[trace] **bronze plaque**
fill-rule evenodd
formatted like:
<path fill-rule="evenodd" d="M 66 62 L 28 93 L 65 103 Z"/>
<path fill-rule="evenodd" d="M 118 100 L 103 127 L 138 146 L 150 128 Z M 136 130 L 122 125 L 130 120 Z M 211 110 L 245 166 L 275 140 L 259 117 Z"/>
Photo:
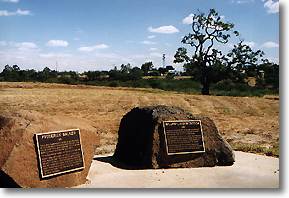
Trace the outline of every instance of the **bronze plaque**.
<path fill-rule="evenodd" d="M 84 165 L 83 154 L 81 144 L 80 129 L 70 129 L 72 130 L 58 131 L 43 133 L 35 134 L 36 138 L 37 149 L 40 169 L 40 174 L 41 178 L 45 178 L 57 175 L 74 171 L 84 169 Z"/>
<path fill-rule="evenodd" d="M 164 129 L 166 146 L 167 154 L 170 155 L 179 154 L 198 153 L 205 152 L 205 149 L 202 129 L 201 120 L 178 120 L 176 121 L 164 121 L 163 124 Z"/>

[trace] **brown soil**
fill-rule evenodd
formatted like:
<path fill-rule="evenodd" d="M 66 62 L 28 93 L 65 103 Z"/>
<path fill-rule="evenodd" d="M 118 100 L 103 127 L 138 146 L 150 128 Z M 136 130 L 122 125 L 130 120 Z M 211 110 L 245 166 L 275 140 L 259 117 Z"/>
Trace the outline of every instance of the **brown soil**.
<path fill-rule="evenodd" d="M 25 110 L 33 112 L 38 112 L 44 115 L 56 116 L 60 118 L 71 117 L 78 118 L 93 124 L 91 125 L 98 130 L 101 138 L 101 146 L 96 150 L 96 154 L 113 153 L 117 140 L 117 134 L 121 118 L 134 107 L 138 106 L 153 105 L 170 105 L 180 107 L 191 112 L 193 115 L 201 115 L 210 117 L 214 121 L 223 137 L 235 148 L 241 150 L 257 152 L 265 154 L 273 148 L 277 150 L 278 157 L 279 139 L 279 102 L 278 97 L 273 100 L 269 97 L 238 97 L 216 96 L 209 96 L 182 94 L 158 90 L 148 89 L 119 88 L 97 87 L 78 85 L 69 85 L 34 83 L 12 83 L 0 82 L 0 112 L 17 112 L 20 110 Z M 259 147 L 263 149 L 249 149 Z"/>

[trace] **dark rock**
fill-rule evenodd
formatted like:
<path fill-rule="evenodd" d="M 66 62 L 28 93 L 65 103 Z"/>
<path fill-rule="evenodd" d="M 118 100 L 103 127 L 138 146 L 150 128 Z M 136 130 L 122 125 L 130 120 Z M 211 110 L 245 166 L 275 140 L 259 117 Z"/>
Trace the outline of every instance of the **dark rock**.
<path fill-rule="evenodd" d="M 137 107 L 133 109 L 122 118 L 119 129 L 118 136 L 118 141 L 114 155 L 115 160 L 116 160 L 130 168 L 156 168 L 185 167 L 207 167 L 228 165 L 232 165 L 234 162 L 234 154 L 230 146 L 221 136 L 212 120 L 208 117 L 196 116 L 177 107 L 159 106 L 150 106 L 148 107 Z M 172 155 L 168 155 L 166 151 L 165 139 L 163 129 L 163 121 L 172 121 L 174 120 L 201 120 L 206 151 L 203 153 L 195 153 Z"/>

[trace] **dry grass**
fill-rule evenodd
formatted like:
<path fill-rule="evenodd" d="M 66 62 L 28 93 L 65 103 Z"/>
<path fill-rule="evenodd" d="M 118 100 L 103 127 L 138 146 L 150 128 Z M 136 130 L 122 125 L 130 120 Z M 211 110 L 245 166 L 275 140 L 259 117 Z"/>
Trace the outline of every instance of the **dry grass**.
<path fill-rule="evenodd" d="M 192 95 L 148 89 L 118 88 L 96 87 L 83 86 L 79 85 L 74 86 L 54 84 L 28 83 L 0 83 L 0 112 L 9 111 L 7 112 L 22 110 L 34 111 L 49 115 L 67 116 L 85 119 L 92 122 L 101 135 L 101 143 L 103 146 L 98 151 L 102 153 L 114 151 L 113 150 L 117 140 L 117 133 L 120 121 L 123 115 L 135 106 L 156 105 L 171 105 L 183 108 L 195 114 L 199 114 L 211 117 L 215 122 L 219 130 L 224 137 L 235 149 L 266 154 L 266 149 L 247 149 L 257 145 L 261 148 L 275 148 L 273 156 L 278 156 L 279 126 L 279 100 L 255 97 L 237 97 Z"/>

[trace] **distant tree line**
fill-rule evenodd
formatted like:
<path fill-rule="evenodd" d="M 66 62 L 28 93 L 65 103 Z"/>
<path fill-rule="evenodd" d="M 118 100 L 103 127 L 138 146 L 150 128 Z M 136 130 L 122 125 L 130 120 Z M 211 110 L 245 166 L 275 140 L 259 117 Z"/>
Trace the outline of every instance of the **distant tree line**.
<path fill-rule="evenodd" d="M 141 81 L 146 76 L 165 76 L 166 79 L 173 79 L 173 77 L 177 75 L 184 76 L 190 76 L 193 81 L 200 81 L 201 75 L 200 68 L 192 65 L 194 63 L 184 63 L 184 72 L 180 72 L 177 74 L 172 66 L 168 66 L 165 68 L 155 68 L 152 62 L 147 62 L 138 67 L 131 67 L 130 63 L 120 65 L 120 68 L 115 67 L 108 71 L 88 71 L 81 73 L 74 71 L 60 71 L 52 70 L 46 66 L 42 71 L 38 71 L 31 69 L 21 70 L 19 66 L 17 65 L 10 66 L 6 65 L 0 75 L 0 81 L 29 82 L 37 82 L 60 83 L 73 84 L 94 82 L 95 81 L 104 81 L 108 82 L 113 81 L 119 81 L 123 82 L 130 81 Z M 250 67 L 245 67 L 239 66 L 239 70 L 235 69 L 235 67 L 230 67 L 226 64 L 219 62 L 211 67 L 210 68 L 210 81 L 215 84 L 223 84 L 227 87 L 227 84 L 246 84 L 246 79 L 253 77 L 256 81 L 256 86 L 263 88 L 269 88 L 278 90 L 279 86 L 279 65 L 266 61 L 265 61 L 260 64 L 251 65 Z"/>
<path fill-rule="evenodd" d="M 88 71 L 81 73 L 81 74 L 75 71 L 60 71 L 52 70 L 46 66 L 42 71 L 37 71 L 33 69 L 21 70 L 19 66 L 17 65 L 10 66 L 6 65 L 3 70 L 0 74 L 0 81 L 28 81 L 51 82 L 61 82 L 72 81 L 70 82 L 77 81 L 92 81 L 115 80 L 125 81 L 136 80 L 140 80 L 144 76 L 156 76 L 167 75 L 170 71 L 174 71 L 174 69 L 171 65 L 164 68 L 160 68 L 156 69 L 152 62 L 146 62 L 140 67 L 142 68 L 137 67 L 133 67 L 129 64 L 121 64 L 119 70 L 116 66 L 115 68 L 108 71 Z"/>
<path fill-rule="evenodd" d="M 241 66 L 237 69 L 227 64 L 223 64 L 220 62 L 212 66 L 208 70 L 209 75 L 210 79 L 210 83 L 214 84 L 217 83 L 233 83 L 242 84 L 247 83 L 248 79 L 253 78 L 256 82 L 256 86 L 263 88 L 267 87 L 268 88 L 279 89 L 279 65 L 268 61 L 265 61 L 259 64 L 253 65 L 246 67 L 241 67 Z M 193 79 L 197 81 L 201 81 L 202 76 L 201 75 L 200 68 L 194 65 L 194 63 L 184 63 L 184 75 L 192 76 Z"/>

